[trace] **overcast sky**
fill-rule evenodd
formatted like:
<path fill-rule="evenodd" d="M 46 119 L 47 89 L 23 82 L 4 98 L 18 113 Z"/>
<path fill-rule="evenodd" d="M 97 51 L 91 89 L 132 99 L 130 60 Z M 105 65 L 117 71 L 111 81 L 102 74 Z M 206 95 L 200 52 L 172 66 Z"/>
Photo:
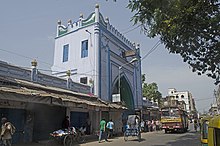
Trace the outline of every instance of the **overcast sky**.
<path fill-rule="evenodd" d="M 128 0 L 118 0 L 116 3 L 111 0 L 106 1 L 104 0 L 36 0 L 21 0 L 17 1 L 12 0 L 1 1 L 0 10 L 0 60 L 16 65 L 24 67 L 30 67 L 31 60 L 35 58 L 38 62 L 38 68 L 46 70 L 50 70 L 53 62 L 54 46 L 54 39 L 56 35 L 56 31 L 57 21 L 60 20 L 66 25 L 68 20 L 77 21 L 81 13 L 84 14 L 84 18 L 94 11 L 96 2 L 100 5 L 100 11 L 104 17 L 109 17 L 110 23 L 118 29 L 122 33 L 126 33 L 125 35 L 130 41 L 140 43 L 141 47 L 141 56 L 146 55 L 153 46 L 157 43 L 158 39 L 150 39 L 141 32 L 140 28 L 130 31 L 131 30 L 136 27 L 130 21 L 132 14 L 126 7 L 128 3 Z M 148 83 L 157 82 L 159 89 L 163 96 L 167 96 L 168 88 L 175 88 L 179 91 L 184 91 L 189 90 L 195 99 L 197 108 L 201 112 L 205 110 L 207 111 L 214 99 L 213 92 L 216 87 L 213 80 L 205 76 L 199 76 L 191 71 L 188 64 L 184 63 L 179 55 L 171 54 L 165 49 L 162 44 L 142 61 L 142 73 L 146 75 L 146 80 Z"/>

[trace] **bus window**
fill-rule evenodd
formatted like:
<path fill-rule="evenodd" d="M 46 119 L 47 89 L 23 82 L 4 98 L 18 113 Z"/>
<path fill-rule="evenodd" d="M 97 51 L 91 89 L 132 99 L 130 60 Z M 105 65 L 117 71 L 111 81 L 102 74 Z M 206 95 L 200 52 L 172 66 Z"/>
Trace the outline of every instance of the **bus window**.
<path fill-rule="evenodd" d="M 175 117 L 179 117 L 180 116 L 179 111 L 178 109 L 171 109 L 170 116 Z"/>
<path fill-rule="evenodd" d="M 170 116 L 169 115 L 169 111 L 167 110 L 162 110 L 161 116 L 164 117 Z"/>

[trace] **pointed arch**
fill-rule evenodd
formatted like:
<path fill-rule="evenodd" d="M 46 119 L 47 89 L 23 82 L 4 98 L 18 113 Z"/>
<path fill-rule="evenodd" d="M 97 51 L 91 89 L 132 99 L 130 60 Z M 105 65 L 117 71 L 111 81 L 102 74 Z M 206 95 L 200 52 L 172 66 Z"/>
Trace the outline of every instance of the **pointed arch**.
<path fill-rule="evenodd" d="M 123 72 L 120 76 L 120 84 L 121 82 L 120 89 L 121 97 L 121 101 L 125 103 L 126 107 L 131 110 L 134 109 L 134 101 L 133 94 L 132 90 L 131 85 L 128 79 L 124 73 Z M 118 76 L 113 83 L 112 94 L 116 94 L 119 93 L 119 85 L 118 80 L 119 82 L 119 76 Z"/>

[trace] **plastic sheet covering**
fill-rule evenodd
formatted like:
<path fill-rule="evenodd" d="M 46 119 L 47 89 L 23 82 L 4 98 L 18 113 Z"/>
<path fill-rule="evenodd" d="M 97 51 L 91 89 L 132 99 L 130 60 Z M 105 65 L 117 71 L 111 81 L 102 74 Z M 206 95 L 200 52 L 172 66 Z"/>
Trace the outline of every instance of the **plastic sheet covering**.
<path fill-rule="evenodd" d="M 130 125 L 134 125 L 138 124 L 139 120 L 140 119 L 138 115 L 129 115 L 128 117 L 127 124 Z"/>
<path fill-rule="evenodd" d="M 75 127 L 71 127 L 68 129 L 60 129 L 55 131 L 49 134 L 52 136 L 55 137 L 60 137 L 70 134 L 76 134 L 76 130 Z"/>

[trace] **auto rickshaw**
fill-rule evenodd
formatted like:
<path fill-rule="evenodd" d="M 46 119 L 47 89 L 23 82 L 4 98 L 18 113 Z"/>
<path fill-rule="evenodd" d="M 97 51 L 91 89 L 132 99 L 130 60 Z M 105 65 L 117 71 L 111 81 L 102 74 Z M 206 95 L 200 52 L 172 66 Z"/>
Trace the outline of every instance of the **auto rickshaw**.
<path fill-rule="evenodd" d="M 220 115 L 216 116 L 215 116 L 211 119 L 210 120 L 208 126 L 208 146 L 220 146 Z"/>
<path fill-rule="evenodd" d="M 201 146 L 208 146 L 208 139 L 207 141 L 208 137 L 208 126 L 209 122 L 212 117 L 210 116 L 206 116 L 208 117 L 203 117 L 200 121 L 200 134 L 201 134 L 200 138 L 201 142 Z"/>
<path fill-rule="evenodd" d="M 124 140 L 127 141 L 128 141 L 128 136 L 137 136 L 139 142 L 141 141 L 141 137 L 140 124 L 140 116 L 136 115 L 129 115 L 127 120 L 127 124 L 126 129 L 124 133 Z"/>

